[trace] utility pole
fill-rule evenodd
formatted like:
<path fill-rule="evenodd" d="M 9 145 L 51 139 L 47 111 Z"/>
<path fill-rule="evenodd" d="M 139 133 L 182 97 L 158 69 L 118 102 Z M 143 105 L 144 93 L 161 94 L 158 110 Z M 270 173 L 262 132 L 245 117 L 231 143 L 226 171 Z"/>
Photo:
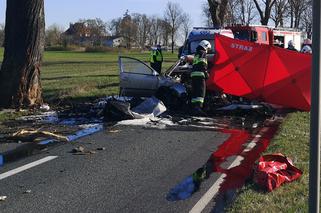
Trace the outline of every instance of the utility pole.
<path fill-rule="evenodd" d="M 320 45 L 321 15 L 320 0 L 313 0 L 313 51 L 312 69 L 311 80 L 311 112 L 310 135 L 310 153 L 309 176 L 309 213 L 319 213 L 320 209 L 320 138 L 321 131 L 320 124 L 321 119 L 320 114 L 320 75 L 320 65 L 321 57 Z"/>

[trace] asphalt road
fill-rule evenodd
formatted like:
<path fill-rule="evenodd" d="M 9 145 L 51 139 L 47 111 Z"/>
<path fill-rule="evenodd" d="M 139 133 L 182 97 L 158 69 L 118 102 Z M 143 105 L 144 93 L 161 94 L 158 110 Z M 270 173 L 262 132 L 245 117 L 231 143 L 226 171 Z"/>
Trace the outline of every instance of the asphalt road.
<path fill-rule="evenodd" d="M 77 142 L 54 147 L 48 151 L 4 166 L 0 170 L 0 175 L 8 171 L 49 156 L 59 156 L 54 159 L 19 173 L 0 180 L 0 196 L 7 196 L 6 201 L 0 201 L 0 213 L 14 212 L 119 212 L 189 212 L 200 199 L 219 177 L 215 173 L 201 185 L 200 190 L 187 200 L 171 202 L 166 200 L 166 196 L 171 188 L 190 175 L 203 165 L 217 148 L 230 135 L 208 130 L 168 130 L 148 129 L 141 127 L 130 127 L 118 126 L 111 131 L 107 130 L 79 140 Z M 74 148 L 81 145 L 86 149 L 96 151 L 92 154 L 76 155 L 69 152 Z M 204 212 L 210 212 L 215 204 L 211 202 L 206 208 Z M 95 150 L 104 146 L 104 150 Z"/>

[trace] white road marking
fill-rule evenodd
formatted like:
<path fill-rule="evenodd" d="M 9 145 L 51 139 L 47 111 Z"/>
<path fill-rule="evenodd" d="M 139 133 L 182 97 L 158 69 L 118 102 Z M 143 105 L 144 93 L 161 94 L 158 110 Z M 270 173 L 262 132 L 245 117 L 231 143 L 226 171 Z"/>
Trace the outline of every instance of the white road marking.
<path fill-rule="evenodd" d="M 218 194 L 220 187 L 220 186 L 224 181 L 225 176 L 226 178 L 226 174 L 222 174 L 209 190 L 204 194 L 201 198 L 189 212 L 190 213 L 201 213 L 212 199 Z M 267 132 L 269 128 L 268 127 L 264 127 L 259 133 L 259 134 L 254 137 L 252 141 L 251 141 L 246 145 L 244 151 L 241 153 L 245 153 L 248 152 L 255 147 L 253 144 L 259 142 L 261 138 L 263 133 Z M 237 162 L 241 160 L 239 155 L 231 164 L 232 165 L 236 164 Z"/>
<path fill-rule="evenodd" d="M 236 155 L 238 156 L 231 156 L 227 158 L 226 157 L 226 161 L 220 164 L 220 167 L 227 170 L 232 169 L 232 168 L 240 166 L 242 161 L 244 160 L 244 157 L 242 156 Z"/>
<path fill-rule="evenodd" d="M 203 196 L 195 205 L 189 212 L 190 213 L 199 213 L 203 211 L 208 204 L 213 198 L 219 192 L 220 186 L 224 181 L 224 179 L 226 176 L 226 174 L 222 174 L 218 179 L 213 185 Z"/>
<path fill-rule="evenodd" d="M 19 173 L 23 171 L 27 170 L 31 168 L 47 162 L 55 159 L 59 157 L 57 156 L 48 156 L 46 157 L 41 159 L 25 165 L 9 171 L 4 173 L 0 174 L 0 180 L 4 179 L 11 176 Z"/>

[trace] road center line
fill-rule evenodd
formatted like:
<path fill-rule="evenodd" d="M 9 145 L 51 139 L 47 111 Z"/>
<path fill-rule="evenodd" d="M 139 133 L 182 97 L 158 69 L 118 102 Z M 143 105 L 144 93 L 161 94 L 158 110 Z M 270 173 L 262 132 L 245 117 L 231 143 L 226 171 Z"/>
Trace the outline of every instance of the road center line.
<path fill-rule="evenodd" d="M 222 174 L 214 184 L 210 188 L 201 198 L 189 212 L 190 213 L 199 213 L 203 211 L 208 204 L 217 194 L 219 192 L 220 186 L 224 181 L 226 176 L 226 174 Z M 259 142 L 262 137 L 262 135 L 270 128 L 264 127 L 253 139 L 253 140 L 248 143 L 250 144 Z M 247 150 L 247 152 L 254 148 L 255 147 L 250 147 L 250 145 L 247 145 L 244 150 Z M 236 158 L 231 164 L 232 165 L 239 160 L 240 160 L 240 158 Z"/>
<path fill-rule="evenodd" d="M 1 180 L 14 175 L 26 170 L 27 170 L 31 168 L 47 162 L 55 159 L 59 157 L 57 156 L 48 156 L 46 157 L 41 159 L 25 165 L 9 171 L 4 173 L 0 174 L 0 180 Z"/>
<path fill-rule="evenodd" d="M 203 211 L 207 205 L 216 195 L 219 192 L 220 186 L 224 181 L 225 180 L 226 174 L 222 174 L 218 179 L 213 185 L 203 196 L 195 205 L 189 212 L 190 213 L 199 213 Z"/>

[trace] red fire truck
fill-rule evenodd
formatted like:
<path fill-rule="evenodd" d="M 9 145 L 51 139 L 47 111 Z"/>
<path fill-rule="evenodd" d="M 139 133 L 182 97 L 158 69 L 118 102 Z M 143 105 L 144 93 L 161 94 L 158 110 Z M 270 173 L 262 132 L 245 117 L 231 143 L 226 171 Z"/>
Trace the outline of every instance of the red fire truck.
<path fill-rule="evenodd" d="M 276 28 L 265 26 L 251 26 L 233 25 L 235 26 L 231 26 L 227 27 L 227 29 L 231 29 L 234 35 L 234 38 L 237 39 L 244 40 L 252 42 L 264 44 L 275 45 L 283 48 L 287 48 L 288 47 L 288 43 L 291 39 L 292 40 L 296 49 L 299 50 L 301 49 L 301 41 L 302 33 L 293 29 L 289 28 Z"/>

